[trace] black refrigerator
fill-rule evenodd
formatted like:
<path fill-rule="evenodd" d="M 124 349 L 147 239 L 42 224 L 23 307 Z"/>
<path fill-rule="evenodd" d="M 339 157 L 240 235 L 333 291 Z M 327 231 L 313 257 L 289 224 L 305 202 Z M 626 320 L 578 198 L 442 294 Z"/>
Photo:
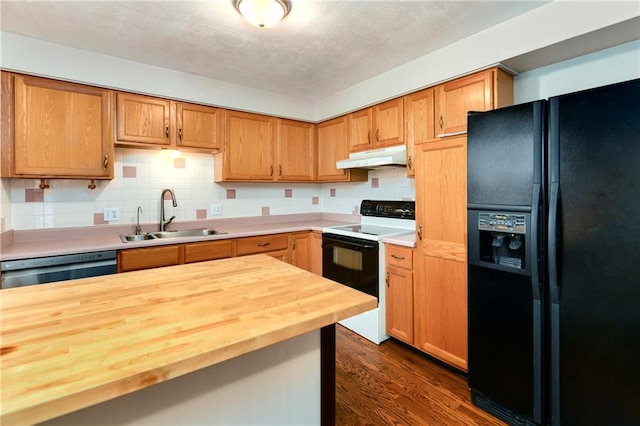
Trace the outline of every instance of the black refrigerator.
<path fill-rule="evenodd" d="M 511 424 L 618 425 L 640 424 L 640 79 L 482 113 L 468 114 L 468 378 L 473 403 Z"/>

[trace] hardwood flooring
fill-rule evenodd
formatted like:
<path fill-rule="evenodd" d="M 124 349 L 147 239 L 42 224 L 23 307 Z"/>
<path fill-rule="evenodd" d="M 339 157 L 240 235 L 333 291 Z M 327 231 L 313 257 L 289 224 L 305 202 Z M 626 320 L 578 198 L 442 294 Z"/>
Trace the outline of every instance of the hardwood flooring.
<path fill-rule="evenodd" d="M 376 345 L 338 324 L 336 330 L 336 426 L 363 425 L 503 425 L 506 424 L 471 404 L 466 378 L 451 371 L 404 345 L 392 340 L 387 340 L 380 345 Z"/>

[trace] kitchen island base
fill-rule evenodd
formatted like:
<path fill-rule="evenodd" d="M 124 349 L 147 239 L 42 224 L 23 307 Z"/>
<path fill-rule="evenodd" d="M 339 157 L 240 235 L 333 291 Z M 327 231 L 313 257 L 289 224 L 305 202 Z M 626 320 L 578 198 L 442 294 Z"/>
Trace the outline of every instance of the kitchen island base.
<path fill-rule="evenodd" d="M 317 330 L 188 374 L 42 423 L 47 426 L 126 425 L 294 425 L 319 425 L 321 421 L 321 370 L 321 331 Z"/>

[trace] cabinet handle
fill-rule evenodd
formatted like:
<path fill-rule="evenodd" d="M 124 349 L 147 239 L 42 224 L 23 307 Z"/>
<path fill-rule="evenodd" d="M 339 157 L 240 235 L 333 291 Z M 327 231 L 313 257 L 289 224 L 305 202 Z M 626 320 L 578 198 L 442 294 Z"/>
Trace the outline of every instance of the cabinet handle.
<path fill-rule="evenodd" d="M 443 129 L 443 124 L 444 126 L 443 118 L 442 114 L 439 119 L 439 125 L 441 132 Z"/>
<path fill-rule="evenodd" d="M 371 132 L 369 129 L 367 139 L 368 140 L 368 144 L 371 144 Z"/>
<path fill-rule="evenodd" d="M 165 127 L 165 137 L 168 138 L 169 138 L 169 127 L 167 124 Z"/>
<path fill-rule="evenodd" d="M 390 256 L 398 260 L 404 260 L 405 258 L 404 256 L 396 255 L 397 254 L 393 254 Z"/>
<path fill-rule="evenodd" d="M 295 250 L 296 246 L 296 241 L 295 237 L 292 237 L 292 250 Z"/>
<path fill-rule="evenodd" d="M 108 155 L 105 154 L 104 158 L 103 165 L 104 170 L 107 170 L 109 165 L 109 162 Z"/>
<path fill-rule="evenodd" d="M 379 133 L 379 129 L 376 129 L 376 142 L 378 143 L 380 142 Z"/>
<path fill-rule="evenodd" d="M 385 281 L 388 288 L 389 286 L 389 272 L 386 272 Z"/>
<path fill-rule="evenodd" d="M 409 170 L 412 170 L 412 156 L 409 156 L 408 159 L 407 163 Z"/>
<path fill-rule="evenodd" d="M 282 176 L 282 167 L 283 166 L 279 165 L 279 176 Z"/>
<path fill-rule="evenodd" d="M 270 168 L 270 175 L 272 178 L 273 174 L 273 165 L 271 165 Z"/>
<path fill-rule="evenodd" d="M 422 225 L 419 225 L 418 228 L 417 233 L 420 240 L 422 240 Z"/>
<path fill-rule="evenodd" d="M 179 128 L 178 131 L 178 136 L 180 141 L 182 141 L 182 128 Z"/>
<path fill-rule="evenodd" d="M 270 242 L 265 242 L 267 243 L 258 243 L 257 245 L 260 247 L 265 247 L 270 245 Z"/>

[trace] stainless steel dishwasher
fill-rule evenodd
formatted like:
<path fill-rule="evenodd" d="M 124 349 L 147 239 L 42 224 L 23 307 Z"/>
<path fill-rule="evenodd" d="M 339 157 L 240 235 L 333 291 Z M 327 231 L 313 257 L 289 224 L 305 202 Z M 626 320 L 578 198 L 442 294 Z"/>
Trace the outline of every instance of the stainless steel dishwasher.
<path fill-rule="evenodd" d="M 117 270 L 116 250 L 55 256 L 15 260 L 8 260 L 0 263 L 1 279 L 0 288 L 4 289 L 48 283 L 111 274 L 115 274 Z"/>

